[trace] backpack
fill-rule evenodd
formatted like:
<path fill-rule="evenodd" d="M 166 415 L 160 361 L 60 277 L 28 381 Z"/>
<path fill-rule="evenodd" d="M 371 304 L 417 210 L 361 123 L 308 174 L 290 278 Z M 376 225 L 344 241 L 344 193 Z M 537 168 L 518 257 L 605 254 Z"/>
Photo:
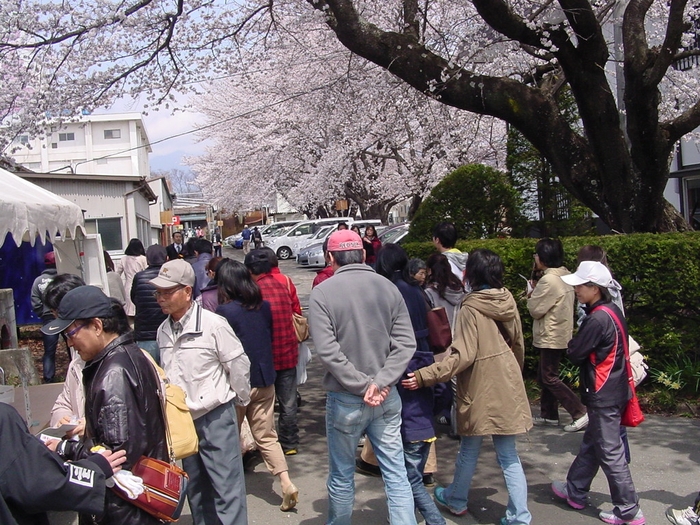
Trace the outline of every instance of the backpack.
<path fill-rule="evenodd" d="M 630 364 L 635 385 L 637 386 L 646 378 L 647 374 L 648 366 L 644 360 L 644 356 L 640 351 L 641 347 L 630 334 L 629 339 L 629 344 Z"/>

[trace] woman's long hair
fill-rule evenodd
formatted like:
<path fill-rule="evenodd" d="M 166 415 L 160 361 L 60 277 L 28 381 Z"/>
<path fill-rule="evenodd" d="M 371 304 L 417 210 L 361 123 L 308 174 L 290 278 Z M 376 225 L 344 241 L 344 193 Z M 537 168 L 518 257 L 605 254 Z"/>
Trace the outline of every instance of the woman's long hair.
<path fill-rule="evenodd" d="M 502 288 L 503 284 L 504 266 L 499 256 L 490 250 L 484 249 L 477 249 L 470 253 L 467 260 L 465 272 L 467 280 L 473 290 L 477 290 L 487 288 Z"/>
<path fill-rule="evenodd" d="M 395 283 L 398 279 L 402 279 L 407 282 L 410 282 L 407 275 L 408 257 L 404 249 L 400 245 L 390 243 L 383 246 L 379 251 L 377 255 L 376 266 L 376 273 L 385 277 Z"/>
<path fill-rule="evenodd" d="M 125 255 L 133 256 L 137 256 L 141 255 L 145 256 L 146 254 L 145 248 L 140 240 L 136 238 L 132 238 L 129 242 L 128 246 L 125 250 Z"/>
<path fill-rule="evenodd" d="M 434 253 L 427 259 L 426 266 L 429 271 L 429 275 L 426 283 L 426 287 L 432 285 L 437 291 L 439 296 L 445 300 L 445 290 L 449 288 L 456 291 L 464 291 L 463 286 L 460 280 L 453 273 L 448 259 L 443 253 Z"/>
<path fill-rule="evenodd" d="M 263 301 L 261 292 L 258 286 L 255 282 L 246 266 L 240 262 L 225 258 L 219 264 L 216 269 L 218 289 L 218 297 L 220 305 L 235 300 L 241 301 L 242 306 L 250 310 L 255 310 L 259 309 Z"/>

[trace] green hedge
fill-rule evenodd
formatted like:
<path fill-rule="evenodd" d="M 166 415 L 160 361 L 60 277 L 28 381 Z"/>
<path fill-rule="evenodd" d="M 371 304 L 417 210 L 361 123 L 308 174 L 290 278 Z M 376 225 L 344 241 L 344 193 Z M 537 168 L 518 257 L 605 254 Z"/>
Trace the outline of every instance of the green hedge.
<path fill-rule="evenodd" d="M 598 244 L 606 250 L 613 274 L 623 287 L 623 295 L 630 332 L 640 344 L 652 367 L 662 368 L 663 363 L 686 356 L 696 359 L 700 358 L 700 232 L 672 234 L 640 234 L 609 236 L 563 237 L 566 267 L 575 272 L 576 253 L 581 246 L 588 244 Z M 486 248 L 498 253 L 506 268 L 505 284 L 517 298 L 523 295 L 525 283 L 519 274 L 529 277 L 532 267 L 534 246 L 538 239 L 490 239 L 462 241 L 457 244 L 458 249 L 468 252 L 477 248 Z M 519 303 L 527 345 L 526 365 L 532 372 L 536 359 L 531 350 L 531 320 L 523 298 Z M 404 246 L 411 257 L 426 258 L 436 250 L 431 243 L 409 243 Z"/>

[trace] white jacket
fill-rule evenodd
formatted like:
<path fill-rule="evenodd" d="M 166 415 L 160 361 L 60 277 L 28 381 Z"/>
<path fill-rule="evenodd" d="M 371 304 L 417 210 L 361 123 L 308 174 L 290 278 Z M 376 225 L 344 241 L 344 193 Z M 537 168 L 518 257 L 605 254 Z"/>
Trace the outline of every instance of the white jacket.
<path fill-rule="evenodd" d="M 232 400 L 238 405 L 246 406 L 250 400 L 250 362 L 238 338 L 225 318 L 202 308 L 199 304 L 193 303 L 191 315 L 179 337 L 175 340 L 172 332 L 169 316 L 160 326 L 156 335 L 161 354 L 161 363 L 170 381 L 184 389 L 193 419 L 197 419 L 215 408 Z"/>

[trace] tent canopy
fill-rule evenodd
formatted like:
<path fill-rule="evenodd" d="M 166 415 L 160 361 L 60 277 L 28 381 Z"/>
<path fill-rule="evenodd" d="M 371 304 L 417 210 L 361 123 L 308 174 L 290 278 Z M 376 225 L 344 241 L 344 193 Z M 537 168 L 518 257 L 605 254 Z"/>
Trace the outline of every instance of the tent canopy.
<path fill-rule="evenodd" d="M 28 241 L 33 246 L 38 235 L 44 245 L 47 236 L 52 241 L 58 233 L 64 238 L 67 234 L 74 239 L 78 228 L 85 234 L 83 215 L 81 208 L 76 204 L 36 185 L 0 167 L 0 239 L 4 239 L 8 232 L 12 234 L 15 243 L 18 247 L 23 240 Z"/>

